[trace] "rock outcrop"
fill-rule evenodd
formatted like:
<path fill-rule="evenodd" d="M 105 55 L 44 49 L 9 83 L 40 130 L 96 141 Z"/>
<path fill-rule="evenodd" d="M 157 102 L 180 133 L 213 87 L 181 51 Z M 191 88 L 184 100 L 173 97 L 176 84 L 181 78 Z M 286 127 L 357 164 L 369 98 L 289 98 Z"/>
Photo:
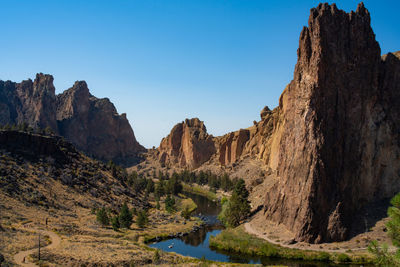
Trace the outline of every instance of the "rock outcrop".
<path fill-rule="evenodd" d="M 219 161 L 221 165 L 226 165 L 235 162 L 239 159 L 242 154 L 244 147 L 250 136 L 250 131 L 246 129 L 241 129 L 237 132 L 233 132 L 221 138 L 219 148 Z"/>
<path fill-rule="evenodd" d="M 4 82 L 0 80 L 0 104 L 1 108 L 0 115 L 0 124 L 21 124 L 25 122 L 29 123 L 32 127 L 46 128 L 48 126 L 57 131 L 55 91 L 53 83 L 53 78 L 51 75 L 37 74 L 34 83 L 31 79 L 17 83 L 9 81 Z"/>
<path fill-rule="evenodd" d="M 267 106 L 260 112 L 261 120 L 248 128 L 210 139 L 206 151 L 198 162 L 187 161 L 182 146 L 183 133 L 186 125 L 180 123 L 160 145 L 161 161 L 178 162 L 180 167 L 195 168 L 206 161 L 202 168 L 219 166 L 224 171 L 237 172 L 239 163 L 262 162 L 263 166 L 260 170 L 270 186 L 265 194 L 265 218 L 286 226 L 293 231 L 297 240 L 318 243 L 344 240 L 348 238 L 356 213 L 366 205 L 391 197 L 400 190 L 400 52 L 390 53 L 381 57 L 380 47 L 371 28 L 369 12 L 361 2 L 355 12 L 347 13 L 334 5 L 322 4 L 311 10 L 308 27 L 304 27 L 300 35 L 298 57 L 293 79 L 280 96 L 279 106 L 271 111 Z M 196 146 L 196 150 L 190 150 L 191 158 L 195 158 L 196 153 L 203 150 Z M 209 139 L 205 134 L 202 140 Z"/>
<path fill-rule="evenodd" d="M 208 134 L 204 123 L 197 118 L 187 119 L 183 122 L 175 125 L 168 136 L 162 140 L 159 149 L 159 160 L 164 165 L 177 165 L 184 168 L 196 168 L 205 162 L 209 160 L 211 156 L 215 153 L 215 145 L 212 136 Z"/>
<path fill-rule="evenodd" d="M 368 202 L 390 197 L 400 190 L 400 183 L 399 102 L 399 59 L 390 54 L 382 60 L 380 56 L 380 49 L 370 25 L 370 14 L 361 2 L 355 12 L 348 13 L 337 9 L 335 5 L 322 4 L 311 10 L 308 26 L 301 31 L 298 53 L 298 59 L 293 80 L 282 94 L 280 102 L 280 121 L 274 131 L 269 166 L 276 171 L 279 182 L 266 194 L 265 214 L 268 218 L 285 225 L 296 233 L 297 240 L 317 243 L 343 240 L 347 238 L 354 213 Z"/>
<path fill-rule="evenodd" d="M 135 163 L 138 159 L 138 153 L 145 150 L 136 140 L 125 114 L 118 115 L 114 105 L 107 99 L 98 99 L 90 94 L 87 85 L 84 81 L 76 82 L 73 87 L 56 96 L 52 76 L 39 73 L 33 82 L 29 80 L 16 83 L 9 81 L 0 81 L 0 124 L 20 124 L 25 123 L 34 128 L 43 128 L 50 127 L 55 133 L 65 137 L 79 149 L 96 158 L 104 161 L 112 160 L 120 164 L 129 165 Z"/>

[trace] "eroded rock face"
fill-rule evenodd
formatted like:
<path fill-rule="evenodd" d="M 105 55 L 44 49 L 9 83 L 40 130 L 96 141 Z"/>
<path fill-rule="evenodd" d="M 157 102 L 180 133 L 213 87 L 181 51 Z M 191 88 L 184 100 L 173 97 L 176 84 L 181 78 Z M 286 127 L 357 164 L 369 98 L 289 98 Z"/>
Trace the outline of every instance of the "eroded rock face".
<path fill-rule="evenodd" d="M 248 156 L 267 163 L 269 159 L 271 138 L 270 137 L 279 118 L 279 109 L 277 108 L 271 111 L 267 106 L 261 112 L 261 121 L 246 129 L 242 129 L 218 137 L 214 137 L 207 134 L 204 123 L 198 119 L 187 120 L 174 126 L 169 135 L 163 139 L 158 150 L 158 159 L 163 165 L 167 165 L 171 167 L 194 169 L 206 162 L 214 163 L 220 166 L 231 165 L 240 161 L 243 157 Z"/>
<path fill-rule="evenodd" d="M 220 164 L 225 165 L 230 164 L 234 162 L 239 159 L 242 154 L 244 147 L 250 136 L 250 131 L 246 129 L 240 129 L 239 131 L 231 133 L 227 135 L 222 137 L 219 143 L 219 158 Z"/>
<path fill-rule="evenodd" d="M 400 190 L 400 52 L 390 53 L 382 57 L 379 45 L 371 28 L 369 12 L 361 2 L 355 12 L 348 13 L 337 9 L 336 5 L 322 4 L 311 10 L 308 26 L 303 28 L 300 37 L 297 62 L 293 79 L 280 96 L 279 106 L 271 111 L 267 106 L 260 112 L 261 120 L 245 130 L 241 130 L 213 139 L 216 149 L 213 155 L 207 154 L 208 162 L 202 168 L 221 166 L 222 171 L 237 171 L 232 164 L 246 158 L 245 162 L 261 161 L 264 166 L 259 169 L 272 179 L 265 196 L 265 218 L 284 225 L 295 233 L 297 240 L 318 243 L 344 240 L 348 238 L 352 223 L 356 223 L 354 216 L 363 206 L 391 197 Z M 188 165 L 182 159 L 181 152 L 184 124 L 175 126 L 176 134 L 163 141 L 160 147 L 177 147 L 160 156 L 164 160 L 173 154 L 180 166 L 195 167 L 202 163 Z"/>
<path fill-rule="evenodd" d="M 137 154 L 144 149 L 136 140 L 125 114 L 119 115 L 114 106 L 107 98 L 99 99 L 90 94 L 86 82 L 82 81 L 75 83 L 73 87 L 69 89 L 57 96 L 57 119 L 60 134 L 73 142 L 78 148 L 89 152 L 99 159 L 106 160 L 112 159 L 117 162 L 126 165 L 134 164 L 137 160 Z"/>
<path fill-rule="evenodd" d="M 0 123 L 5 124 L 9 123 L 20 124 L 27 122 L 33 127 L 45 128 L 49 126 L 55 131 L 57 131 L 57 126 L 55 113 L 56 109 L 55 90 L 53 83 L 53 77 L 50 75 L 45 75 L 41 73 L 36 75 L 35 81 L 30 80 L 23 81 L 20 83 L 16 83 L 8 81 L 4 82 L 0 80 L 0 104 L 1 108 L 0 115 Z"/>
<path fill-rule="evenodd" d="M 212 135 L 208 135 L 205 124 L 197 118 L 187 119 L 185 121 L 174 126 L 169 135 L 161 141 L 160 147 L 158 149 L 160 154 L 159 159 L 162 164 L 171 165 L 177 165 L 181 167 L 196 168 L 205 162 L 209 160 L 216 150 Z"/>
<path fill-rule="evenodd" d="M 98 159 L 105 160 L 112 160 L 120 164 L 130 165 L 138 161 L 138 153 L 145 150 L 136 140 L 125 114 L 118 114 L 113 104 L 107 99 L 98 99 L 90 94 L 86 82 L 82 81 L 75 83 L 73 87 L 56 96 L 52 75 L 36 74 L 36 81 L 27 80 L 20 83 L 0 81 L 0 124 L 20 124 L 25 122 L 34 127 L 44 128 L 51 127 L 54 132 L 65 137 L 74 144 L 77 148 Z"/>
<path fill-rule="evenodd" d="M 363 205 L 370 201 L 390 197 L 400 190 L 399 131 L 399 60 L 391 53 L 382 60 L 380 56 L 380 49 L 370 25 L 370 14 L 361 2 L 356 12 L 347 13 L 337 9 L 335 5 L 322 4 L 311 10 L 308 26 L 302 30 L 299 43 L 298 58 L 293 80 L 281 96 L 280 104 L 281 120 L 274 131 L 269 165 L 277 171 L 279 182 L 266 194 L 265 213 L 268 218 L 284 224 L 295 232 L 298 240 L 310 242 L 339 241 L 347 238 L 353 214 Z"/>

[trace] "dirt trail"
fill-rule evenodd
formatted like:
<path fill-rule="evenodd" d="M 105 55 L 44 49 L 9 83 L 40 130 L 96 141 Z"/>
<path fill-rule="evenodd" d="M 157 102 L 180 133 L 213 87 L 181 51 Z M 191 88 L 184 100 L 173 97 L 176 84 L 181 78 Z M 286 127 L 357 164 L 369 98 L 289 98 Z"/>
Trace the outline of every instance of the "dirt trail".
<path fill-rule="evenodd" d="M 14 256 L 14 260 L 18 265 L 23 266 L 29 267 L 33 267 L 37 266 L 37 265 L 28 261 L 28 256 L 34 253 L 37 253 L 38 249 L 34 248 L 29 250 L 19 252 Z M 61 240 L 59 236 L 53 232 L 44 230 L 36 230 L 36 231 L 41 233 L 42 236 L 47 235 L 49 236 L 51 240 L 51 244 L 47 246 L 43 247 L 44 248 L 53 249 L 51 248 L 56 248 L 61 242 Z"/>
<path fill-rule="evenodd" d="M 248 222 L 244 224 L 244 228 L 247 233 L 257 236 L 259 238 L 263 239 L 272 244 L 278 245 L 282 247 L 293 249 L 308 250 L 312 251 L 327 252 L 331 252 L 329 253 L 336 252 L 343 253 L 348 251 L 348 249 L 340 249 L 342 248 L 334 249 L 329 249 L 317 247 L 299 247 L 298 243 L 290 245 L 281 243 L 271 239 L 265 234 L 261 233 L 253 228 L 249 222 Z M 367 250 L 366 246 L 365 248 L 356 248 L 350 249 L 353 251 L 365 251 Z"/>

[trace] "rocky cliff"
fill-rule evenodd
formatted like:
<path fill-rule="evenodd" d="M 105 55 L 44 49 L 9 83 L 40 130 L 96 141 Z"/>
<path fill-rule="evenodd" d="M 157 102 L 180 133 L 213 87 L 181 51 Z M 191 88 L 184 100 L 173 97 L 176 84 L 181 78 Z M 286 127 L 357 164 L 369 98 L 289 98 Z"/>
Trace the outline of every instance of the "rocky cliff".
<path fill-rule="evenodd" d="M 18 124 L 27 123 L 34 128 L 44 128 L 49 127 L 57 134 L 64 136 L 79 149 L 101 160 L 112 160 L 121 164 L 129 165 L 135 163 L 138 159 L 138 153 L 144 151 L 143 147 L 137 142 L 125 114 L 118 114 L 113 104 L 107 99 L 98 99 L 90 94 L 87 85 L 84 81 L 76 82 L 73 87 L 56 96 L 52 76 L 39 73 L 33 82 L 29 80 L 16 83 L 9 81 L 0 81 L 0 124 Z"/>
<path fill-rule="evenodd" d="M 265 187 L 265 218 L 286 226 L 293 231 L 297 240 L 316 243 L 338 241 L 348 238 L 355 213 L 367 204 L 390 197 L 400 190 L 400 59 L 400 53 L 390 53 L 382 57 L 380 49 L 370 25 L 370 14 L 361 2 L 355 12 L 347 13 L 337 8 L 335 4 L 321 4 L 311 10 L 308 27 L 304 27 L 300 35 L 298 57 L 293 79 L 283 92 L 279 101 L 279 106 L 272 111 L 266 106 L 261 112 L 261 120 L 250 127 L 219 137 L 210 138 L 204 130 L 201 135 L 208 138 L 207 149 L 186 147 L 184 153 L 203 158 L 194 164 L 181 160 L 183 148 L 181 140 L 183 129 L 191 126 L 178 124 L 168 137 L 160 144 L 161 158 L 176 157 L 170 164 L 178 161 L 180 167 L 197 168 L 201 163 L 203 168 L 218 167 L 233 174 L 240 173 L 247 179 L 250 172 L 240 170 L 257 162 L 262 164 L 260 169 L 271 187 Z M 197 132 L 185 130 L 189 134 Z"/>
<path fill-rule="evenodd" d="M 268 218 L 283 224 L 294 230 L 298 240 L 310 242 L 337 241 L 347 239 L 354 213 L 368 202 L 390 197 L 400 190 L 400 179 L 399 113 L 399 60 L 392 53 L 381 60 L 380 49 L 370 25 L 370 14 L 361 2 L 356 11 L 349 14 L 337 9 L 335 5 L 322 4 L 311 10 L 308 26 L 303 28 L 300 37 L 297 62 L 293 80 L 281 96 L 280 107 L 281 118 L 272 137 L 272 148 L 269 166 L 276 171 L 279 182 L 266 194 L 265 213 Z"/>
<path fill-rule="evenodd" d="M 168 136 L 162 140 L 159 149 L 159 160 L 164 165 L 176 165 L 180 167 L 196 168 L 205 162 L 209 160 L 211 156 L 215 153 L 215 147 L 213 137 L 207 134 L 207 131 L 204 123 L 197 118 L 187 119 L 183 122 L 175 125 Z"/>

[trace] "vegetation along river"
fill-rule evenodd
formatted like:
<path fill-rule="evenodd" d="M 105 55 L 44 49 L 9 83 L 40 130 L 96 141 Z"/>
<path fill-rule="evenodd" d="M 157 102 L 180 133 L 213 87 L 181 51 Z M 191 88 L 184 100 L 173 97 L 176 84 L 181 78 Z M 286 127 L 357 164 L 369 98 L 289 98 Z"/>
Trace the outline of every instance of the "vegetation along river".
<path fill-rule="evenodd" d="M 177 253 L 182 255 L 196 258 L 222 262 L 244 263 L 251 264 L 276 265 L 281 265 L 297 267 L 308 267 L 345 266 L 347 267 L 359 265 L 348 265 L 323 262 L 308 262 L 296 260 L 290 260 L 277 258 L 261 257 L 255 257 L 229 252 L 213 250 L 209 246 L 209 241 L 210 237 L 219 234 L 224 227 L 217 218 L 221 208 L 218 204 L 202 196 L 185 192 L 185 195 L 193 199 L 197 206 L 197 208 L 194 212 L 195 216 L 201 217 L 206 223 L 203 227 L 196 231 L 182 237 L 165 240 L 149 244 L 150 247 L 160 249 L 164 251 Z"/>

